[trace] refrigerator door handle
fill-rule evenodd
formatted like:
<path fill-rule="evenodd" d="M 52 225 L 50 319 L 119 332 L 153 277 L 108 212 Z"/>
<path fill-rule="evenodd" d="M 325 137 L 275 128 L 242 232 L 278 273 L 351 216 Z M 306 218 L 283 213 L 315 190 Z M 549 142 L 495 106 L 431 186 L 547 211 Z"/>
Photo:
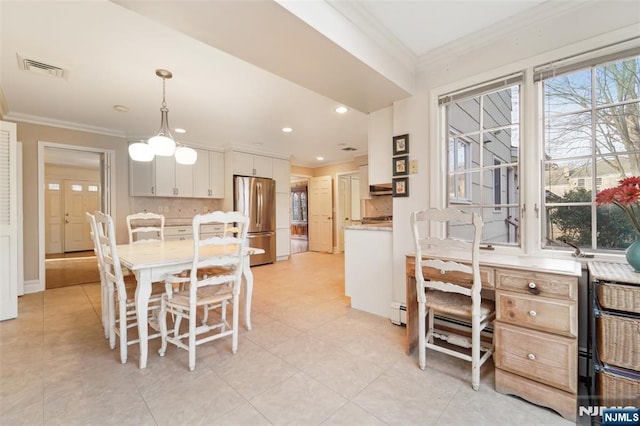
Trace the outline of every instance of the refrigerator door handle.
<path fill-rule="evenodd" d="M 257 197 L 257 219 L 256 223 L 259 228 L 261 229 L 261 223 L 263 202 L 262 185 L 259 181 L 256 184 L 257 193 L 256 191 Z"/>

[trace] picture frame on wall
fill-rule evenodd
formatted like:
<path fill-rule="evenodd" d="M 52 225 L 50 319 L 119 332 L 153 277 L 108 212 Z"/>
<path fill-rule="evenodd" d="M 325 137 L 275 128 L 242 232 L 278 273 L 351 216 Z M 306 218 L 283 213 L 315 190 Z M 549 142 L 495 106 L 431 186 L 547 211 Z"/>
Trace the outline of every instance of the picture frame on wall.
<path fill-rule="evenodd" d="M 393 178 L 392 183 L 393 197 L 408 197 L 409 195 L 408 181 L 408 177 L 403 177 L 399 178 Z"/>
<path fill-rule="evenodd" d="M 406 175 L 408 174 L 408 170 L 409 156 L 405 155 L 406 156 L 401 156 L 392 158 L 393 163 L 392 168 L 393 172 L 393 176 Z"/>
<path fill-rule="evenodd" d="M 393 139 L 393 155 L 401 155 L 409 153 L 409 134 L 394 136 Z"/>

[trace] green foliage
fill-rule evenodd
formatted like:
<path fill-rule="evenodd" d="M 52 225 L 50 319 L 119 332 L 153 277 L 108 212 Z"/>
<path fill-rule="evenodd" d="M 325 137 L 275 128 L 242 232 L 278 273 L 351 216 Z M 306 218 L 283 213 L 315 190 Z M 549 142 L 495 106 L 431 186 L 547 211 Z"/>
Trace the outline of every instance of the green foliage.
<path fill-rule="evenodd" d="M 572 244 L 582 247 L 591 247 L 591 208 L 587 206 L 569 206 L 550 209 L 548 216 L 549 222 L 552 229 L 554 238 L 559 241 L 565 240 Z M 597 207 L 597 247 L 603 249 L 622 249 L 627 247 L 633 240 L 635 233 L 634 229 L 628 218 L 621 209 L 613 205 Z M 558 200 L 553 202 L 565 203 L 592 202 L 591 191 L 584 188 L 576 188 L 566 193 Z"/>

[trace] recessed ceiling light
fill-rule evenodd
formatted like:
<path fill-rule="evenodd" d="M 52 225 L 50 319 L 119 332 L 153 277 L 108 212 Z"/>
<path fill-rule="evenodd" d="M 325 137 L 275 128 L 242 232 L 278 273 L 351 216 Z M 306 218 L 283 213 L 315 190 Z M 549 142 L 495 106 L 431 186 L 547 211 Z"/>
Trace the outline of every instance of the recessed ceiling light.
<path fill-rule="evenodd" d="M 342 105 L 335 108 L 335 112 L 339 114 L 344 114 L 348 112 L 349 110 L 346 106 L 342 106 Z"/>
<path fill-rule="evenodd" d="M 186 133 L 186 130 L 181 128 L 176 128 L 173 130 L 177 133 Z"/>
<path fill-rule="evenodd" d="M 325 157 L 319 156 L 315 158 L 319 161 L 325 160 L 324 159 L 324 158 Z"/>
<path fill-rule="evenodd" d="M 113 107 L 116 111 L 121 112 L 128 112 L 129 110 L 129 108 L 123 105 L 114 105 Z"/>
<path fill-rule="evenodd" d="M 282 130 L 283 132 L 288 133 L 292 132 L 293 130 L 292 128 L 288 127 L 283 127 Z"/>

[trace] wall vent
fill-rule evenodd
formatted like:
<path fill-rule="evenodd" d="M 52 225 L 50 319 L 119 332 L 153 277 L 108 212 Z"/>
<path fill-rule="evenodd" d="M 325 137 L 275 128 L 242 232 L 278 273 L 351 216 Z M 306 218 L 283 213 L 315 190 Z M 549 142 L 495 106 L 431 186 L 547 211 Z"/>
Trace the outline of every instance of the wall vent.
<path fill-rule="evenodd" d="M 351 147 L 345 147 L 341 149 L 344 151 L 355 151 L 358 149 Z"/>
<path fill-rule="evenodd" d="M 68 71 L 60 67 L 54 65 L 48 64 L 44 62 L 22 56 L 23 55 L 18 54 L 17 56 L 19 69 L 36 73 L 38 74 L 51 76 L 53 77 L 66 79 L 68 75 Z"/>

